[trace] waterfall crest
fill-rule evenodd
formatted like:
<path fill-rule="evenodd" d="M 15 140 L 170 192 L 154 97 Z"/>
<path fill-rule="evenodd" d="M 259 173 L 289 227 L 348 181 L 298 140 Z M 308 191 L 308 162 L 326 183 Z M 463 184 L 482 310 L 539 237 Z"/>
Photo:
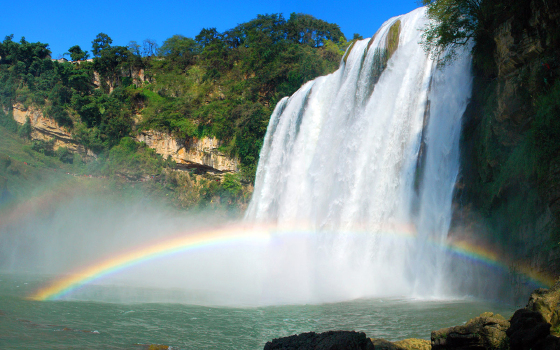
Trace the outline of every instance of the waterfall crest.
<path fill-rule="evenodd" d="M 344 281 L 360 279 L 359 283 L 351 283 L 356 296 L 387 295 L 436 296 L 445 292 L 443 268 L 445 261 L 432 248 L 445 240 L 450 225 L 452 194 L 459 168 L 459 142 L 462 116 L 467 105 L 471 90 L 470 55 L 464 53 L 448 67 L 439 70 L 419 45 L 423 28 L 427 22 L 424 7 L 410 13 L 393 18 L 384 23 L 373 38 L 357 41 L 345 56 L 336 72 L 306 83 L 293 95 L 280 101 L 271 117 L 259 160 L 254 193 L 246 215 L 247 220 L 258 222 L 272 222 L 278 225 L 303 224 L 317 234 L 318 254 L 336 260 L 329 268 L 339 271 Z M 398 30 L 398 47 L 393 53 L 390 47 Z M 347 232 L 368 232 L 358 240 Z M 326 263 L 321 258 L 320 266 L 307 267 L 312 270 L 321 270 Z"/>

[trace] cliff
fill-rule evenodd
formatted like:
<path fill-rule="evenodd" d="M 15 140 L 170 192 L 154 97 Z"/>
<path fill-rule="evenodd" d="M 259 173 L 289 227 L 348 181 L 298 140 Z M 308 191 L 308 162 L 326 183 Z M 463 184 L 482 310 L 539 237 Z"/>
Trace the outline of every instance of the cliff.
<path fill-rule="evenodd" d="M 221 144 L 219 140 L 213 137 L 206 137 L 199 139 L 194 138 L 184 139 L 178 139 L 166 133 L 152 130 L 139 132 L 137 140 L 145 143 L 165 158 L 170 157 L 176 162 L 179 167 L 198 170 L 216 172 L 237 172 L 239 168 L 239 163 L 237 159 L 230 157 L 219 151 Z"/>
<path fill-rule="evenodd" d="M 472 98 L 464 119 L 462 143 L 462 173 L 455 200 L 456 209 L 451 236 L 470 236 L 506 253 L 512 261 L 511 266 L 514 270 L 517 263 L 523 262 L 542 272 L 560 273 L 560 252 L 558 244 L 560 237 L 560 157 L 545 147 L 546 139 L 557 140 L 551 123 L 557 123 L 558 118 L 546 111 L 549 102 L 543 103 L 557 88 L 555 84 L 560 73 L 557 61 L 560 53 L 560 4 L 551 2 L 533 1 L 522 5 L 517 13 L 496 25 L 489 48 L 474 53 L 475 75 Z M 484 68 L 480 62 L 487 61 Z"/>
<path fill-rule="evenodd" d="M 16 122 L 22 125 L 25 124 L 28 118 L 32 127 L 31 138 L 35 140 L 40 140 L 47 141 L 54 139 L 53 149 L 56 150 L 61 147 L 66 147 L 70 152 L 85 154 L 87 150 L 73 138 L 71 132 L 65 128 L 58 125 L 56 121 L 45 116 L 41 110 L 33 107 L 25 108 L 20 104 L 13 105 L 13 117 Z M 88 156 L 97 157 L 94 153 L 88 150 L 87 152 Z"/>
<path fill-rule="evenodd" d="M 144 142 L 148 147 L 152 148 L 165 159 L 169 157 L 177 163 L 179 169 L 193 169 L 199 172 L 211 172 L 215 173 L 230 172 L 236 172 L 240 169 L 238 160 L 219 151 L 221 141 L 213 137 L 207 137 L 200 139 L 191 138 L 185 140 L 177 139 L 166 133 L 150 130 L 140 132 L 136 138 L 139 142 Z M 65 146 L 71 153 L 86 154 L 86 148 L 74 139 L 71 132 L 65 128 L 58 125 L 56 121 L 44 115 L 42 111 L 34 107 L 25 108 L 20 104 L 15 104 L 13 108 L 13 117 L 16 122 L 22 125 L 29 119 L 32 128 L 31 137 L 34 140 L 54 141 L 53 151 Z M 98 157 L 91 150 L 87 150 L 87 155 L 91 157 Z"/>

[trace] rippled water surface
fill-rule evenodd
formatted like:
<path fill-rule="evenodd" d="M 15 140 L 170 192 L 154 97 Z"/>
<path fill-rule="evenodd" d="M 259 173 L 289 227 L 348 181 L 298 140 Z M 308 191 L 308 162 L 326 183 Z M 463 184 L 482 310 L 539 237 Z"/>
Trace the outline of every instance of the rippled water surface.
<path fill-rule="evenodd" d="M 514 307 L 471 300 L 434 301 L 403 299 L 370 299 L 318 305 L 296 305 L 243 308 L 232 308 L 174 304 L 140 303 L 109 303 L 78 301 L 34 301 L 25 299 L 43 280 L 31 275 L 0 275 L 0 349 L 142 349 L 141 344 L 166 344 L 178 349 L 261 349 L 268 340 L 297 333 L 310 331 L 321 332 L 329 330 L 352 330 L 363 331 L 370 337 L 381 337 L 391 340 L 396 340 L 413 337 L 429 339 L 430 331 L 444 327 L 461 324 L 469 319 L 486 311 L 498 312 L 507 317 L 512 314 Z"/>

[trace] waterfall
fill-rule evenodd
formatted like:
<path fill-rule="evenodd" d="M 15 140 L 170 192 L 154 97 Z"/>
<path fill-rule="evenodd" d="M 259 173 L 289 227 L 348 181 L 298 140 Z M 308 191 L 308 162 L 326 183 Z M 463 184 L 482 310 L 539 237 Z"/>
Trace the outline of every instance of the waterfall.
<path fill-rule="evenodd" d="M 445 258 L 436 247 L 445 241 L 451 220 L 453 191 L 459 169 L 459 143 L 461 122 L 471 91 L 470 55 L 463 53 L 449 66 L 440 70 L 420 45 L 422 30 L 427 22 L 424 7 L 405 15 L 396 17 L 385 22 L 373 38 L 355 42 L 348 50 L 337 71 L 304 84 L 297 92 L 279 102 L 271 116 L 259 160 L 254 193 L 246 214 L 247 221 L 272 222 L 279 226 L 304 225 L 309 231 L 316 232 L 315 251 L 308 253 L 307 270 L 330 275 L 312 288 L 319 289 L 335 285 L 347 284 L 356 297 L 381 295 L 434 296 L 445 294 Z M 321 255 L 320 262 L 308 262 Z"/>

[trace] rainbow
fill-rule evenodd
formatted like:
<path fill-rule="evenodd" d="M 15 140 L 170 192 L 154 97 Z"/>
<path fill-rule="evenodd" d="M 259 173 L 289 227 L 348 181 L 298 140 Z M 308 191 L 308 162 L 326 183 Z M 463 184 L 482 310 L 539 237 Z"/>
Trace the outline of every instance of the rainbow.
<path fill-rule="evenodd" d="M 29 298 L 37 301 L 58 300 L 70 294 L 80 288 L 90 283 L 144 262 L 164 257 L 207 247 L 215 247 L 235 243 L 261 242 L 266 243 L 278 234 L 284 233 L 288 236 L 298 236 L 314 234 L 310 230 L 297 229 L 293 226 L 282 229 L 275 225 L 252 225 L 235 225 L 192 233 L 182 234 L 157 242 L 152 242 L 101 260 L 79 269 L 56 280 L 32 294 Z M 463 241 L 443 244 L 430 241 L 428 244 L 447 254 L 491 267 L 507 273 L 511 270 L 511 265 L 501 259 L 497 253 L 489 249 Z M 515 272 L 529 278 L 532 283 L 538 287 L 549 287 L 555 282 L 551 276 L 537 273 L 529 267 L 518 265 Z M 403 225 L 399 226 L 383 226 L 382 236 L 388 235 L 392 238 L 398 238 L 407 240 L 416 239 L 416 234 L 411 226 Z M 352 230 L 344 233 L 355 235 L 371 234 L 371 231 L 361 230 Z"/>
<path fill-rule="evenodd" d="M 29 299 L 38 300 L 57 300 L 87 284 L 141 263 L 162 257 L 211 246 L 215 246 L 238 242 L 244 242 L 257 240 L 266 242 L 270 237 L 265 227 L 251 226 L 239 226 L 235 227 L 221 228 L 199 233 L 192 233 L 178 236 L 159 242 L 153 242 L 122 253 L 116 256 L 104 259 L 69 274 L 55 281 L 31 295 Z"/>
<path fill-rule="evenodd" d="M 510 261 L 507 261 L 501 258 L 499 254 L 491 250 L 480 245 L 475 245 L 465 241 L 459 241 L 457 242 L 450 242 L 445 247 L 446 251 L 451 255 L 467 259 L 475 263 L 486 265 L 488 267 L 497 269 L 509 273 L 514 273 L 528 278 L 531 283 L 538 287 L 551 287 L 556 282 L 556 278 L 544 272 L 539 272 L 527 265 L 520 262 L 515 264 Z"/>

